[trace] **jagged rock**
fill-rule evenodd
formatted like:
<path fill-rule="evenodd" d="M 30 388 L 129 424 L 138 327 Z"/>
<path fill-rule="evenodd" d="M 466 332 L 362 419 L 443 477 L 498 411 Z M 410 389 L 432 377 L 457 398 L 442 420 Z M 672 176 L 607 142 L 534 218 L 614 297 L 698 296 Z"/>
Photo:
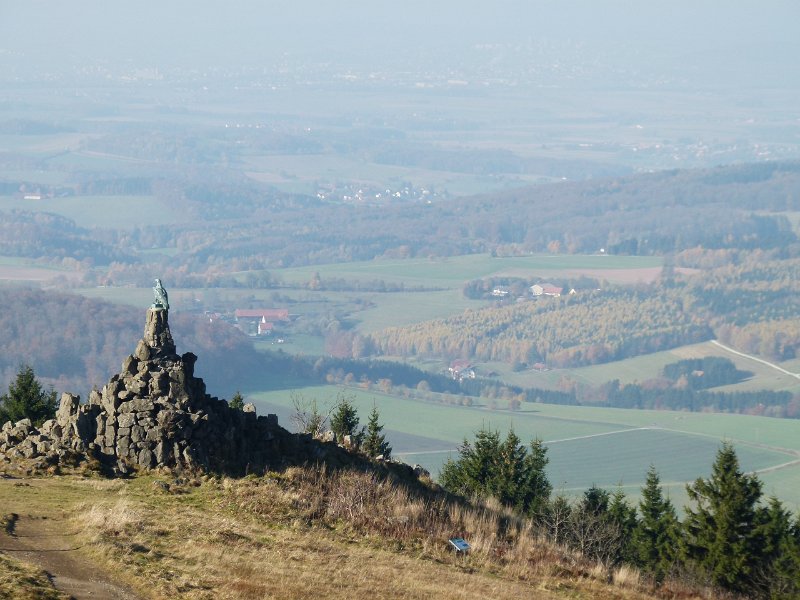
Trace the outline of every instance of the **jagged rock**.
<path fill-rule="evenodd" d="M 102 405 L 102 397 L 100 393 L 95 388 L 89 393 L 88 400 L 89 405 L 95 405 L 99 406 Z"/>
<path fill-rule="evenodd" d="M 148 449 L 144 449 L 139 452 L 138 457 L 138 466 L 148 469 L 153 467 L 153 456 L 152 452 Z"/>
<path fill-rule="evenodd" d="M 168 310 L 151 308 L 147 313 L 147 317 L 143 339 L 145 343 L 151 350 L 150 357 L 163 358 L 177 358 L 175 345 L 170 332 L 168 321 Z"/>
<path fill-rule="evenodd" d="M 140 340 L 135 350 L 135 357 L 142 361 L 146 361 L 150 360 L 151 356 L 151 349 L 144 340 Z"/>
<path fill-rule="evenodd" d="M 119 428 L 124 428 L 127 432 L 136 422 L 136 416 L 134 413 L 126 411 L 127 412 L 122 413 L 117 416 L 117 424 Z"/>
<path fill-rule="evenodd" d="M 139 442 L 145 439 L 146 433 L 145 429 L 138 425 L 131 428 L 131 432 L 130 437 L 132 442 Z"/>
<path fill-rule="evenodd" d="M 121 375 L 134 375 L 138 373 L 139 359 L 133 356 L 134 355 L 129 355 L 124 361 L 122 366 Z"/>
<path fill-rule="evenodd" d="M 184 368 L 184 370 L 189 379 L 194 377 L 194 368 L 198 357 L 191 352 L 187 352 L 182 355 L 181 358 Z"/>
<path fill-rule="evenodd" d="M 419 464 L 415 464 L 413 467 L 413 472 L 415 476 L 420 477 L 430 478 L 430 472 Z"/>
<path fill-rule="evenodd" d="M 81 405 L 79 397 L 69 394 L 63 395 L 55 418 L 36 431 L 28 420 L 3 425 L 0 435 L 0 457 L 29 458 L 74 464 L 81 455 L 91 454 L 119 474 L 127 474 L 131 468 L 195 468 L 237 474 L 262 470 L 269 465 L 282 463 L 287 453 L 302 452 L 305 457 L 318 458 L 328 452 L 309 437 L 302 449 L 296 438 L 280 427 L 276 415 L 257 416 L 255 405 L 247 404 L 242 411 L 231 409 L 225 401 L 207 394 L 205 383 L 194 375 L 197 356 L 190 352 L 177 356 L 169 327 L 167 310 L 157 308 L 148 310 L 144 334 L 135 351 L 121 363 L 121 372 L 112 376 L 101 391 L 92 390 L 87 405 Z"/>
<path fill-rule="evenodd" d="M 59 408 L 56 413 L 56 422 L 65 430 L 74 420 L 80 405 L 80 400 L 79 396 L 74 395 L 67 393 L 63 393 L 61 397 Z"/>

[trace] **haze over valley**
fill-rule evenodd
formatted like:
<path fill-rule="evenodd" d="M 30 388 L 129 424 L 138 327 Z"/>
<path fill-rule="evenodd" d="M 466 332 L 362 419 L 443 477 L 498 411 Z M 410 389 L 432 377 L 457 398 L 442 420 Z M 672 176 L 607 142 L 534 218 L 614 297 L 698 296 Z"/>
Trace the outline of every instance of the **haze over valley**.
<path fill-rule="evenodd" d="M 0 303 L 0 392 L 28 365 L 46 387 L 83 396 L 102 388 L 136 344 L 157 276 L 168 290 L 172 331 L 179 353 L 191 351 L 211 395 L 230 400 L 236 395 L 295 430 L 303 407 L 330 413 L 345 397 L 365 423 L 375 408 L 395 458 L 425 468 L 437 482 L 479 431 L 541 441 L 551 490 L 576 505 L 587 490 L 604 489 L 639 503 L 651 466 L 682 519 L 693 502 L 691 484 L 709 473 L 719 448 L 735 447 L 742 470 L 762 482 L 764 498 L 777 497 L 796 523 L 800 499 L 800 144 L 799 4 L 787 1 L 702 3 L 679 0 L 663 6 L 623 0 L 468 3 L 298 2 L 58 2 L 0 2 Z M 236 506 L 259 514 L 242 483 L 224 491 Z M 289 473 L 282 484 L 307 494 L 305 475 Z"/>

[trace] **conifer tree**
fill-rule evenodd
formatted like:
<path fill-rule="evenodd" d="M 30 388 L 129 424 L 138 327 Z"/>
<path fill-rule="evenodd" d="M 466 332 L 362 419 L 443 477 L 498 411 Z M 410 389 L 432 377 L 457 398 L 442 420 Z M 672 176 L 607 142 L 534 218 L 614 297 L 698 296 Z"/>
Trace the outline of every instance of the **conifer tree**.
<path fill-rule="evenodd" d="M 362 449 L 367 455 L 373 458 L 382 455 L 384 459 L 390 458 L 391 452 L 391 447 L 382 433 L 383 427 L 379 422 L 379 414 L 376 406 L 374 405 L 369 417 L 366 431 L 366 435 L 363 442 Z"/>
<path fill-rule="evenodd" d="M 440 484 L 449 491 L 465 496 L 494 497 L 504 504 L 526 514 L 540 514 L 545 509 L 551 490 L 551 486 L 546 476 L 545 469 L 547 463 L 546 448 L 539 439 L 532 442 L 529 450 L 521 444 L 519 437 L 511 429 L 505 440 L 501 443 L 499 432 L 482 429 L 476 433 L 474 445 L 465 439 L 459 450 L 459 458 L 455 460 L 449 459 L 442 468 L 440 475 Z"/>
<path fill-rule="evenodd" d="M 48 419 L 54 418 L 57 406 L 56 393 L 52 388 L 48 391 L 44 390 L 41 384 L 36 378 L 33 368 L 28 365 L 21 365 L 14 381 L 9 386 L 8 392 L 0 397 L 0 425 L 7 421 L 14 422 L 26 418 L 30 419 L 33 425 L 38 426 Z"/>
<path fill-rule="evenodd" d="M 759 567 L 754 575 L 754 580 L 758 595 L 772 599 L 800 597 L 800 541 L 796 527 L 792 522 L 791 515 L 777 498 L 771 497 L 767 506 L 761 510 L 760 519 L 762 523 L 761 528 L 764 543 L 760 558 Z"/>
<path fill-rule="evenodd" d="M 629 503 L 622 489 L 619 489 L 612 494 L 610 503 L 608 509 L 608 520 L 612 527 L 618 541 L 618 548 L 616 561 L 633 562 L 634 549 L 632 541 L 632 537 L 638 523 L 635 507 Z"/>
<path fill-rule="evenodd" d="M 238 389 L 232 398 L 229 403 L 229 407 L 236 410 L 243 410 L 244 406 L 244 401 L 243 397 Z"/>
<path fill-rule="evenodd" d="M 442 487 L 452 492 L 466 497 L 473 496 L 487 497 L 492 495 L 491 489 L 493 480 L 495 459 L 499 454 L 499 432 L 482 429 L 476 433 L 474 443 L 464 440 L 458 450 L 460 456 L 455 460 L 449 458 L 442 467 L 439 480 Z"/>
<path fill-rule="evenodd" d="M 357 409 L 353 406 L 351 398 L 341 393 L 338 398 L 337 404 L 330 419 L 331 429 L 339 443 L 343 442 L 345 436 L 351 436 L 351 439 L 356 446 L 359 446 L 364 434 L 363 429 L 358 431 L 359 420 Z"/>
<path fill-rule="evenodd" d="M 659 585 L 672 568 L 676 560 L 679 535 L 679 524 L 674 507 L 668 498 L 663 497 L 660 479 L 655 467 L 651 466 L 648 471 L 639 506 L 641 516 L 633 533 L 633 562 L 644 571 L 651 574 Z"/>
<path fill-rule="evenodd" d="M 687 487 L 689 498 L 696 505 L 694 510 L 688 508 L 685 523 L 685 556 L 716 585 L 732 592 L 747 593 L 752 586 L 754 573 L 758 566 L 763 544 L 763 535 L 757 523 L 757 505 L 761 497 L 762 484 L 756 476 L 744 474 L 740 469 L 737 456 L 731 444 L 726 442 L 719 450 L 709 480 L 700 478 Z"/>

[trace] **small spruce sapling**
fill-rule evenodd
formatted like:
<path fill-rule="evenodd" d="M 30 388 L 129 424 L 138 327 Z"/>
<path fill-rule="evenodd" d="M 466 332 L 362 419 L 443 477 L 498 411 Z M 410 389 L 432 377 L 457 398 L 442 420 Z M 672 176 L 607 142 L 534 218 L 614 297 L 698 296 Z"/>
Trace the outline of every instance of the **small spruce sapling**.
<path fill-rule="evenodd" d="M 336 405 L 330 420 L 331 428 L 338 442 L 343 444 L 345 436 L 350 436 L 351 441 L 356 447 L 360 446 L 364 436 L 364 429 L 358 430 L 359 420 L 357 411 L 352 402 L 352 398 L 340 393 L 338 397 Z"/>
<path fill-rule="evenodd" d="M 232 398 L 229 403 L 230 408 L 241 411 L 244 407 L 244 401 L 243 397 L 238 389 Z"/>
<path fill-rule="evenodd" d="M 362 447 L 363 452 L 369 457 L 374 458 L 381 456 L 385 459 L 389 459 L 392 451 L 390 444 L 386 440 L 385 435 L 381 433 L 384 427 L 379 422 L 379 412 L 374 404 L 370 414 Z"/>

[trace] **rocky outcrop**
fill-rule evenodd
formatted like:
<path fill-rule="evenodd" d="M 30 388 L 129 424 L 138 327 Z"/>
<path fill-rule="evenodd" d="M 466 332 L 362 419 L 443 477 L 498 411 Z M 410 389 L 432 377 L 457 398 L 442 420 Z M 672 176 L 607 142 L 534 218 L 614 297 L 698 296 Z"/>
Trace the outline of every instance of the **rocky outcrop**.
<path fill-rule="evenodd" d="M 134 353 L 124 360 L 120 373 L 114 375 L 101 391 L 93 390 L 89 395 L 87 404 L 81 404 L 78 396 L 63 394 L 56 417 L 35 429 L 27 419 L 14 424 L 6 423 L 0 432 L 0 453 L 12 458 L 36 458 L 55 464 L 76 453 L 95 457 L 123 472 L 132 468 L 192 468 L 236 474 L 260 470 L 280 462 L 282 457 L 297 445 L 297 438 L 279 426 L 276 415 L 258 416 L 252 403 L 242 411 L 230 408 L 226 401 L 208 395 L 203 380 L 194 376 L 196 357 L 192 352 L 178 356 L 169 328 L 168 311 L 162 308 L 152 308 L 148 310 L 144 334 Z"/>

